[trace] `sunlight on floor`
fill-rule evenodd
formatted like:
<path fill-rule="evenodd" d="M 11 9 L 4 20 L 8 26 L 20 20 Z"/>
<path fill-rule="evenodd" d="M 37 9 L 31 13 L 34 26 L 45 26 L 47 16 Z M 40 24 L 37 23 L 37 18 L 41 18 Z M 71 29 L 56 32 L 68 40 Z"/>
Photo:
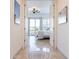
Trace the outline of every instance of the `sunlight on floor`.
<path fill-rule="evenodd" d="M 49 54 L 50 56 L 49 52 L 50 54 L 50 46 L 49 39 L 45 39 L 41 40 L 43 39 L 39 40 L 34 37 L 35 36 L 30 36 L 30 40 L 29 38 L 30 42 L 30 45 L 29 43 L 30 47 L 29 49 L 30 49 L 29 53 L 30 59 L 49 59 Z"/>
<path fill-rule="evenodd" d="M 49 40 L 48 39 L 44 40 L 38 40 L 33 36 L 31 36 L 29 40 L 30 40 L 29 43 L 30 41 L 29 45 L 28 49 L 29 47 L 29 51 L 28 52 L 27 48 L 21 50 L 19 53 L 14 59 L 67 59 L 63 56 L 62 56 L 58 50 L 51 48 L 50 47 Z M 27 53 L 28 53 L 28 54 L 27 55 Z"/>

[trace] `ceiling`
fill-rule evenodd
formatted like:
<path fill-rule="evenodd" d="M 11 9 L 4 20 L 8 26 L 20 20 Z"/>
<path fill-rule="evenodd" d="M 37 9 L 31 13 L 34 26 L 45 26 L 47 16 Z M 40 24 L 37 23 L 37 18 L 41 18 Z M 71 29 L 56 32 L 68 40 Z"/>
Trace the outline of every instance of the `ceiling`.
<path fill-rule="evenodd" d="M 30 8 L 35 7 L 39 9 L 40 11 L 40 13 L 38 14 L 43 15 L 49 14 L 50 10 L 50 6 L 52 3 L 52 1 L 50 0 L 28 0 L 27 2 L 28 14 L 29 15 L 34 15 L 30 9 L 29 11 Z"/>

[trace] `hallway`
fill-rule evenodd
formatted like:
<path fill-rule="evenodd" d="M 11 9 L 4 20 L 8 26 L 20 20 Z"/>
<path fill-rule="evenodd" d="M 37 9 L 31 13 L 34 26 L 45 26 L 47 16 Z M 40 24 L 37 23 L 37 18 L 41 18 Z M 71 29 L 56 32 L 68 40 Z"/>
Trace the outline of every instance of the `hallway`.
<path fill-rule="evenodd" d="M 27 47 L 24 48 L 26 49 L 22 49 L 14 59 L 27 59 L 25 58 L 32 59 L 67 59 L 62 55 L 61 55 L 59 51 L 55 49 L 51 48 L 50 47 L 49 40 L 47 39 L 43 40 L 39 40 L 35 39 L 35 37 L 34 36 L 30 36 L 29 39 L 30 39 L 29 43 L 30 41 L 29 46 L 27 51 Z M 29 57 L 27 57 L 27 52 L 28 54 Z"/>
<path fill-rule="evenodd" d="M 12 6 L 11 11 L 11 59 L 68 59 L 69 57 L 69 55 L 68 51 L 69 53 L 68 40 L 69 40 L 68 37 L 68 27 L 69 23 L 68 22 L 62 23 L 62 25 L 57 22 L 59 22 L 59 18 L 62 18 L 63 16 L 65 19 L 63 20 L 67 20 L 67 15 L 63 12 L 62 11 L 64 11 L 64 8 L 68 7 L 68 5 L 66 1 L 67 0 L 54 0 L 54 1 L 52 0 L 48 1 L 50 0 L 44 1 L 46 0 L 42 1 L 36 0 L 33 1 L 27 0 L 27 3 L 26 0 L 22 0 L 18 1 L 20 0 L 17 1 L 20 12 L 19 13 L 20 17 L 19 17 L 20 22 L 19 20 L 20 23 L 19 24 L 14 20 L 18 19 L 18 17 L 14 17 L 18 14 L 15 14 L 15 10 L 13 9 L 15 9 L 19 10 L 13 6 L 15 5 L 13 0 L 11 2 L 11 8 Z M 39 40 L 34 37 L 35 36 L 30 36 L 28 39 L 29 31 L 29 30 L 31 30 L 31 34 L 37 36 L 39 38 L 49 38 L 50 36 L 50 42 L 49 44 L 49 40 L 48 39 L 46 40 Z M 33 23 L 34 23 L 33 26 L 30 26 L 30 29 L 29 29 L 28 25 L 32 24 Z M 31 19 L 35 22 L 30 22 L 27 20 Z M 61 12 L 62 12 L 62 17 L 61 17 Z M 26 29 L 26 34 L 25 32 Z M 50 46 L 50 43 L 52 43 L 51 44 Z M 54 47 L 55 45 L 55 49 Z M 53 44 L 54 43 L 56 44 Z"/>

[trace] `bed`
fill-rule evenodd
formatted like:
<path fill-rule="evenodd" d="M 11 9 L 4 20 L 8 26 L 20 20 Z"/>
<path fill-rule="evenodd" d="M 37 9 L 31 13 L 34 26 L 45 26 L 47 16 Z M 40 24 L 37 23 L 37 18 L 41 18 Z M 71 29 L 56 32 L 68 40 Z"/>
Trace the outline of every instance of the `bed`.
<path fill-rule="evenodd" d="M 37 31 L 36 34 L 36 38 L 39 39 L 50 39 L 50 31 L 48 30 L 39 30 L 41 31 Z"/>

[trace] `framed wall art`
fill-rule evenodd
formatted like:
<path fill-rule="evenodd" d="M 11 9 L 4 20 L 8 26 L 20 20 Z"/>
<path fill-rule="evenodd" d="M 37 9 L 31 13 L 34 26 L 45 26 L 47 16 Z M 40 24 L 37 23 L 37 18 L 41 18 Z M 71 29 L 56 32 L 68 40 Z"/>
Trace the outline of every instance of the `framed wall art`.
<path fill-rule="evenodd" d="M 16 24 L 20 24 L 20 7 L 19 3 L 15 0 L 14 1 L 14 23 Z"/>
<path fill-rule="evenodd" d="M 66 7 L 62 9 L 59 13 L 58 18 L 58 24 L 61 24 L 69 22 L 68 21 L 68 7 L 66 5 Z"/>

